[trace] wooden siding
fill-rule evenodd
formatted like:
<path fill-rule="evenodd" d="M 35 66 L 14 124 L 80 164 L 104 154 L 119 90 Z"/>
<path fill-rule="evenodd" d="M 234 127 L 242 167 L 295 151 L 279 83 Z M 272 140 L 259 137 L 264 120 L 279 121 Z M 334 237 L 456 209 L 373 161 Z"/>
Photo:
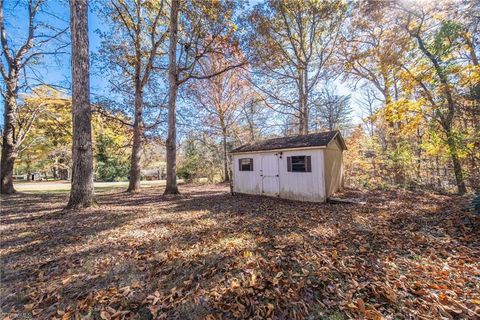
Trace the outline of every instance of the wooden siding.
<path fill-rule="evenodd" d="M 330 143 L 325 150 L 325 178 L 326 194 L 328 198 L 331 195 L 335 192 L 341 189 L 343 184 L 343 154 L 342 149 L 337 139 L 336 139 Z"/>
<path fill-rule="evenodd" d="M 322 202 L 326 201 L 324 167 L 324 150 L 320 148 L 317 149 L 299 149 L 287 151 L 279 151 L 256 153 L 232 154 L 234 192 L 240 193 L 264 195 L 269 195 L 273 196 L 271 185 L 278 182 L 278 196 L 282 198 L 297 200 L 317 202 Z M 287 172 L 287 157 L 294 156 L 303 156 L 311 156 L 311 164 L 312 172 Z M 263 172 L 262 167 L 262 157 L 269 157 L 269 161 L 264 161 L 264 163 L 272 163 L 272 156 L 276 156 L 278 160 L 278 181 L 271 177 L 262 177 Z M 254 171 L 239 171 L 238 162 L 239 158 L 252 158 L 254 162 Z M 264 168 L 270 172 L 270 168 Z M 266 183 L 266 187 L 264 189 L 264 183 Z"/>

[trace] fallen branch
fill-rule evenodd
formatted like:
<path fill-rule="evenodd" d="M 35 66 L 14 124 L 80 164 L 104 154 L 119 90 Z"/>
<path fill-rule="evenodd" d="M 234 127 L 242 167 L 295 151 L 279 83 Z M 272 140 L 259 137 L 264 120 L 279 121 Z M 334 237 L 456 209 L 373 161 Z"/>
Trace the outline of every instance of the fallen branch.
<path fill-rule="evenodd" d="M 350 204 L 355 204 L 364 205 L 367 203 L 364 201 L 362 201 L 358 199 L 350 198 L 339 198 L 329 197 L 327 200 L 328 203 L 335 204 L 345 204 L 343 203 Z"/>

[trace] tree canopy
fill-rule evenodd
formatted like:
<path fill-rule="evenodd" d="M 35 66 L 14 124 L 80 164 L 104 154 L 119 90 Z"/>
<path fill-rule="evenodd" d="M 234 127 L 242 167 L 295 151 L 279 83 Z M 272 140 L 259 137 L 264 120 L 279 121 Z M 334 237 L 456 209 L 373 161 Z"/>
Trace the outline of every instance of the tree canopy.
<path fill-rule="evenodd" d="M 101 18 L 100 46 L 92 52 L 94 70 L 101 72 L 105 83 L 104 90 L 93 95 L 93 134 L 96 180 L 130 180 L 129 190 L 137 190 L 144 171 L 157 170 L 167 179 L 169 192 L 178 193 L 176 182 L 177 168 L 181 169 L 182 176 L 197 177 L 203 175 L 227 181 L 229 168 L 228 150 L 244 143 L 275 136 L 339 129 L 353 146 L 349 149 L 348 180 L 351 185 L 418 187 L 440 190 L 456 190 L 461 193 L 479 188 L 479 128 L 480 71 L 478 63 L 479 47 L 479 6 L 477 2 L 446 0 L 433 2 L 399 1 L 290 1 L 272 0 L 251 4 L 235 1 L 112 1 L 102 4 L 96 3 L 91 13 Z M 3 154 L 18 155 L 16 173 L 40 171 L 58 179 L 72 165 L 70 151 L 72 139 L 69 93 L 44 86 L 25 87 L 3 101 L 9 104 L 4 130 Z M 2 28 L 7 30 L 2 56 L 7 65 L 11 56 L 8 14 L 2 16 Z M 207 157 L 213 168 L 208 173 L 196 164 L 200 156 Z M 31 54 L 39 62 L 44 58 L 37 43 Z M 3 92 L 16 81 L 25 80 L 20 73 L 18 79 L 4 81 Z M 42 2 L 33 2 L 29 5 L 44 8 Z"/>

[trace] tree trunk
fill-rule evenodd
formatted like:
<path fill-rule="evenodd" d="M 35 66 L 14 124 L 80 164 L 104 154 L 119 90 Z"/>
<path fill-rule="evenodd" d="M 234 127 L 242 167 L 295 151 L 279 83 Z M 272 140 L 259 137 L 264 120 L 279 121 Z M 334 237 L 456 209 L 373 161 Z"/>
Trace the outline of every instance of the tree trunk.
<path fill-rule="evenodd" d="M 250 138 L 252 142 L 256 141 L 255 132 L 255 126 L 254 121 L 255 113 L 254 111 L 255 105 L 254 103 L 249 103 L 251 104 L 248 104 L 246 112 L 245 110 L 246 118 L 246 119 L 248 123 L 248 127 Z"/>
<path fill-rule="evenodd" d="M 226 182 L 230 181 L 230 177 L 228 167 L 228 162 L 227 143 L 227 135 L 226 128 L 223 128 L 222 130 L 223 144 L 223 152 L 224 172 L 224 182 Z"/>
<path fill-rule="evenodd" d="M 306 103 L 304 87 L 304 78 L 302 70 L 299 70 L 298 81 L 298 95 L 299 107 L 298 105 L 299 111 L 299 123 L 298 134 L 302 135 L 308 133 L 308 113 L 306 109 Z"/>
<path fill-rule="evenodd" d="M 304 71 L 303 72 L 303 76 L 304 78 L 302 92 L 303 90 L 302 100 L 303 98 L 303 109 L 304 123 L 303 134 L 308 134 L 309 132 L 309 118 L 308 97 L 308 66 L 306 63 Z"/>
<path fill-rule="evenodd" d="M 393 120 L 388 120 L 387 124 L 390 130 L 390 134 L 388 135 L 387 144 L 387 148 L 389 147 L 392 149 L 394 157 L 393 158 L 393 163 L 392 167 L 393 171 L 393 184 L 399 186 L 403 186 L 405 183 L 405 177 L 404 170 L 401 163 L 399 161 L 399 144 L 398 131 L 399 131 L 397 127 L 398 123 Z M 388 80 L 389 78 L 387 73 L 383 73 L 382 76 L 384 80 L 385 84 L 383 94 L 385 101 L 385 106 L 395 101 L 390 92 L 391 87 Z"/>
<path fill-rule="evenodd" d="M 7 87 L 7 96 L 4 103 L 5 108 L 4 113 L 4 126 L 2 150 L 1 161 L 1 174 L 0 194 L 11 194 L 15 193 L 13 182 L 13 177 L 14 163 L 17 156 L 14 133 L 15 114 L 16 106 L 16 98 L 13 94 L 9 93 L 13 91 Z"/>
<path fill-rule="evenodd" d="M 307 95 L 306 88 L 308 79 L 306 78 L 306 74 L 305 70 L 299 70 L 298 86 L 299 102 L 299 134 L 301 135 L 308 134 L 308 114 Z"/>
<path fill-rule="evenodd" d="M 15 125 L 17 109 L 18 82 L 19 76 L 18 61 L 13 57 L 5 56 L 9 69 L 7 78 L 3 77 L 1 78 L 5 81 L 6 87 L 4 101 L 4 124 L 1 159 L 0 166 L 0 194 L 11 194 L 15 193 L 13 182 L 13 173 L 15 160 L 17 156 L 17 145 L 15 137 Z M 2 32 L 4 33 L 3 1 L 0 1 L 0 20 Z M 4 55 L 2 53 L 2 61 Z"/>
<path fill-rule="evenodd" d="M 471 60 L 473 65 L 476 66 L 480 65 L 479 64 L 479 60 L 476 53 L 475 47 L 471 39 L 470 40 L 470 36 L 468 33 L 464 33 L 463 36 L 463 38 L 465 42 L 467 45 L 470 56 L 470 60 Z"/>
<path fill-rule="evenodd" d="M 308 102 L 304 101 L 302 114 L 303 118 L 302 124 L 303 122 L 303 126 L 301 129 L 301 134 L 308 134 L 309 132 L 309 127 L 308 129 L 309 123 L 308 119 L 309 115 L 309 111 L 308 108 L 307 103 Z"/>
<path fill-rule="evenodd" d="M 1 173 L 2 177 L 1 184 L 1 194 L 12 194 L 16 192 L 13 185 L 13 174 L 14 164 L 16 157 L 11 147 L 6 147 L 8 148 L 3 147 L 1 161 Z"/>
<path fill-rule="evenodd" d="M 176 177 L 176 102 L 178 87 L 177 71 L 176 52 L 178 37 L 178 26 L 179 4 L 179 0 L 172 0 L 171 6 L 169 31 L 170 35 L 169 52 L 169 89 L 168 112 L 168 135 L 166 143 L 166 154 L 167 160 L 166 171 L 167 179 L 164 194 L 179 194 Z"/>
<path fill-rule="evenodd" d="M 256 141 L 255 132 L 254 125 L 249 120 L 249 128 L 250 138 L 252 142 Z"/>
<path fill-rule="evenodd" d="M 453 136 L 451 131 L 446 129 L 447 137 L 447 142 L 449 149 L 449 151 L 454 169 L 454 172 L 456 180 L 457 189 L 459 194 L 465 194 L 467 191 L 463 175 L 461 163 L 459 158 L 455 139 Z"/>
<path fill-rule="evenodd" d="M 85 208 L 90 207 L 93 203 L 93 160 L 91 126 L 91 118 L 89 68 L 88 18 L 88 0 L 70 0 L 70 16 L 72 47 L 72 104 L 73 126 L 73 139 L 72 158 L 73 162 L 70 198 L 66 208 L 70 209 Z"/>
<path fill-rule="evenodd" d="M 134 192 L 140 190 L 141 170 L 141 155 L 142 151 L 143 127 L 143 94 L 142 89 L 140 86 L 140 79 L 135 79 L 138 80 L 136 84 L 135 101 L 135 117 L 133 133 L 133 140 L 130 171 L 129 178 L 129 186 L 127 190 L 129 192 Z"/>
<path fill-rule="evenodd" d="M 59 179 L 62 180 L 68 180 L 69 176 L 68 171 L 68 169 L 64 168 L 62 168 L 58 170 L 59 174 Z"/>

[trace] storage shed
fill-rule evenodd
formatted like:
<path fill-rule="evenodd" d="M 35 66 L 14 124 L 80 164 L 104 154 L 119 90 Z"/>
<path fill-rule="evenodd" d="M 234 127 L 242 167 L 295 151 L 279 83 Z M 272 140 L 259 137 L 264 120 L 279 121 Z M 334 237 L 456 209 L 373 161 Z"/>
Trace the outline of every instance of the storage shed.
<path fill-rule="evenodd" d="M 238 193 L 266 195 L 289 199 L 316 202 L 325 202 L 327 198 L 342 187 L 343 181 L 343 151 L 347 149 L 345 143 L 339 131 L 328 131 L 311 134 L 292 136 L 270 139 L 238 147 L 231 151 L 233 178 L 233 192 Z"/>

